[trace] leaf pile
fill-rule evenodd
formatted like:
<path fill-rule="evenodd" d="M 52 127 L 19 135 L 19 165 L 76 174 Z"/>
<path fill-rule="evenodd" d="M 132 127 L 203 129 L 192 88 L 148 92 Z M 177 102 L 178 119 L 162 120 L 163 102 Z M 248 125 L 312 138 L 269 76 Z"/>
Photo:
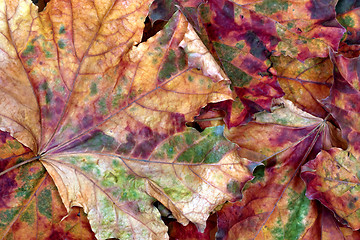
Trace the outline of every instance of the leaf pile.
<path fill-rule="evenodd" d="M 187 1 L 165 0 L 97 0 L 55 0 L 39 2 L 39 6 L 47 4 L 42 12 L 29 0 L 0 0 L 0 239 L 7 239 L 256 239 L 360 239 L 360 105 L 360 26 L 360 5 L 355 1 L 306 0 L 302 1 L 272 0 L 251 1 L 243 0 L 191 0 Z"/>

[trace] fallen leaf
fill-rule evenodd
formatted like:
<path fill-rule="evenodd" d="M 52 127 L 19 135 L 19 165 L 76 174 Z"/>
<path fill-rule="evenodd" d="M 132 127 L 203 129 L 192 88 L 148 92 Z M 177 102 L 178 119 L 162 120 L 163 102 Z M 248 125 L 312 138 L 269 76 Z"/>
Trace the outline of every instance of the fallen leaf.
<path fill-rule="evenodd" d="M 329 95 L 333 80 L 333 65 L 329 58 L 316 58 L 308 59 L 303 62 L 297 60 L 289 57 L 280 56 L 278 57 L 271 57 L 271 59 L 273 66 L 277 73 L 277 78 L 281 87 L 285 93 L 285 98 L 290 100 L 299 108 L 313 115 L 321 118 L 325 118 L 329 114 L 326 110 L 321 102 L 321 100 L 326 98 Z"/>
<path fill-rule="evenodd" d="M 307 192 L 306 194 L 309 199 L 317 199 L 327 207 L 335 212 L 337 218 L 342 224 L 347 225 L 356 230 L 360 229 L 359 217 L 360 211 L 358 210 L 360 206 L 359 196 L 359 178 L 358 173 L 360 169 L 358 166 L 356 158 L 350 153 L 337 148 L 333 148 L 327 151 L 323 151 L 313 160 L 302 167 L 302 173 L 301 175 L 307 185 Z"/>
<path fill-rule="evenodd" d="M 329 240 L 333 239 L 350 240 L 354 240 L 359 239 L 360 233 L 356 231 L 352 231 L 351 229 L 340 224 L 335 218 L 333 213 L 323 206 L 317 202 L 316 205 L 317 205 L 318 213 L 317 218 L 313 225 L 308 230 L 302 239 L 303 240 Z"/>
<path fill-rule="evenodd" d="M 72 209 L 68 216 L 55 185 L 51 178 L 40 162 L 32 162 L 21 166 L 0 176 L 0 235 L 1 239 L 57 239 L 65 237 L 71 239 L 94 239 L 94 235 L 91 230 L 87 219 L 83 212 L 78 209 Z M 18 163 L 22 163 L 24 160 L 33 156 L 31 150 L 23 146 L 17 141 L 11 137 L 8 133 L 0 132 L 0 156 L 1 160 L 0 171 L 9 170 Z"/>
<path fill-rule="evenodd" d="M 307 184 L 307 196 L 311 199 L 317 199 L 336 214 L 336 217 L 345 225 L 347 225 L 356 230 L 360 228 L 360 224 L 358 214 L 360 214 L 358 209 L 360 206 L 358 202 L 359 194 L 359 180 L 357 163 L 360 156 L 359 151 L 359 131 L 358 120 L 359 111 L 357 101 L 359 98 L 359 88 L 358 83 L 359 79 L 359 75 L 357 70 L 360 62 L 360 58 L 355 58 L 349 59 L 339 55 L 332 54 L 332 59 L 336 66 L 334 70 L 334 83 L 331 89 L 330 96 L 324 101 L 331 113 L 340 125 L 344 139 L 349 143 L 349 147 L 345 150 L 337 148 L 332 148 L 326 151 L 322 151 L 316 158 L 305 165 L 302 170 L 302 177 Z"/>
<path fill-rule="evenodd" d="M 277 56 L 281 54 L 302 60 L 315 57 L 328 57 L 328 46 L 335 50 L 337 50 L 340 41 L 345 31 L 336 20 L 335 15 L 335 9 L 336 1 L 326 0 L 327 1 L 309 0 L 299 2 L 283 1 L 272 1 L 266 0 L 260 1 L 234 0 L 238 7 L 242 8 L 244 19 L 247 19 L 247 11 L 253 16 L 246 21 L 251 21 L 253 24 L 263 18 L 263 24 L 257 24 L 258 27 L 253 30 L 269 51 L 276 50 L 273 54 Z M 260 32 L 262 28 L 264 33 Z"/>
<path fill-rule="evenodd" d="M 360 32 L 359 34 L 360 26 L 359 22 L 360 18 L 360 8 L 356 8 L 352 10 L 344 13 L 337 16 L 337 18 L 340 24 L 347 30 L 345 34 L 345 38 L 343 40 L 346 44 L 351 45 L 360 44 Z"/>
<path fill-rule="evenodd" d="M 300 239 L 313 224 L 317 216 L 316 204 L 305 197 L 305 185 L 298 175 L 301 165 L 319 151 L 327 141 L 323 139 L 326 135 L 327 128 L 322 119 L 313 116 L 298 109 L 288 101 L 283 101 L 270 113 L 261 113 L 256 115 L 256 121 L 251 122 L 244 126 L 235 127 L 226 132 L 225 136 L 236 143 L 243 149 L 262 154 L 261 162 L 266 166 L 256 168 L 255 178 L 246 184 L 243 191 L 244 196 L 241 201 L 225 205 L 219 213 L 217 239 L 236 239 L 238 235 L 245 239 Z"/>
<path fill-rule="evenodd" d="M 208 218 L 204 232 L 199 232 L 194 224 L 191 223 L 186 226 L 184 226 L 174 221 L 169 223 L 169 233 L 170 239 L 193 240 L 209 240 L 214 239 L 217 228 L 216 214 L 213 214 Z"/>
<path fill-rule="evenodd" d="M 3 13 L 1 49 L 8 49 L 1 56 L 1 84 L 6 87 L 0 94 L 4 110 L 0 123 L 1 129 L 8 131 L 22 143 L 29 147 L 44 166 L 54 181 L 67 211 L 74 206 L 83 207 L 96 237 L 100 239 L 115 237 L 122 239 L 167 239 L 167 228 L 161 220 L 159 212 L 152 204 L 156 198 L 169 208 L 180 223 L 187 224 L 190 220 L 202 231 L 205 227 L 205 222 L 211 211 L 224 202 L 241 198 L 241 188 L 251 177 L 252 169 L 258 165 L 238 156 L 235 145 L 227 141 L 222 135 L 222 127 L 210 128 L 201 133 L 185 128 L 185 122 L 193 119 L 206 104 L 231 99 L 231 93 L 226 75 L 213 71 L 209 67 L 216 67 L 216 62 L 208 66 L 209 61 L 202 61 L 203 57 L 211 58 L 196 35 L 181 12 L 175 13 L 163 30 L 143 43 L 139 43 L 150 1 L 119 2 L 115 1 L 51 1 L 43 12 L 37 14 L 36 7 L 26 0 L 13 1 L 2 1 L 0 8 Z M 195 42 L 197 48 L 190 48 Z"/>

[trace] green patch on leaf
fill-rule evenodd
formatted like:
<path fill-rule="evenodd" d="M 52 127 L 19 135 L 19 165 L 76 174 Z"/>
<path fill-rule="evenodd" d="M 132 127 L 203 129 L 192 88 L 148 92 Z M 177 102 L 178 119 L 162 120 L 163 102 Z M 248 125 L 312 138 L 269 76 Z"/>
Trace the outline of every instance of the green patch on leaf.
<path fill-rule="evenodd" d="M 119 86 L 118 88 L 117 86 L 116 92 L 112 100 L 112 107 L 114 108 L 118 107 L 118 106 L 120 102 L 120 100 L 124 98 L 124 95 L 123 95 L 121 86 Z"/>
<path fill-rule="evenodd" d="M 8 141 L 9 147 L 12 149 L 19 149 L 23 146 L 17 141 Z"/>
<path fill-rule="evenodd" d="M 201 140 L 196 143 L 197 144 L 192 145 L 180 154 L 177 160 L 179 162 L 198 163 L 202 163 L 206 164 L 215 163 L 219 162 L 226 153 L 231 149 L 233 145 L 227 142 L 223 135 L 224 126 L 218 126 L 216 127 L 208 128 L 204 130 L 201 134 Z M 185 142 L 189 145 L 191 144 L 191 140 L 189 135 L 185 137 Z M 216 146 L 215 143 L 219 143 Z"/>
<path fill-rule="evenodd" d="M 31 66 L 34 60 L 35 59 L 31 58 L 27 60 L 26 63 L 28 66 Z"/>
<path fill-rule="evenodd" d="M 263 165 L 259 165 L 261 166 L 256 167 L 253 173 L 254 179 L 250 181 L 253 183 L 260 181 L 263 181 L 265 174 L 265 166 Z"/>
<path fill-rule="evenodd" d="M 64 49 L 66 46 L 66 44 L 64 40 L 63 39 L 59 39 L 61 40 L 58 40 L 58 45 L 60 49 Z"/>
<path fill-rule="evenodd" d="M 281 224 L 281 220 L 280 222 L 278 219 L 276 227 L 272 228 L 271 231 L 270 231 L 273 238 L 274 239 L 284 239 L 284 230 Z"/>
<path fill-rule="evenodd" d="M 104 133 L 100 131 L 98 131 L 89 139 L 83 144 L 79 146 L 79 148 L 84 149 L 90 149 L 94 151 L 109 150 L 113 150 L 117 147 L 118 143 L 117 142 L 113 137 L 109 136 Z"/>
<path fill-rule="evenodd" d="M 180 54 L 179 58 L 178 59 L 178 64 L 179 70 L 183 70 L 187 65 L 187 60 L 185 51 L 181 48 L 179 48 Z"/>
<path fill-rule="evenodd" d="M 59 34 L 65 34 L 66 30 L 65 31 L 65 26 L 63 25 L 61 25 L 59 30 Z"/>
<path fill-rule="evenodd" d="M 44 83 L 40 85 L 40 89 L 44 91 L 45 91 L 45 98 L 46 104 L 49 104 L 51 101 L 53 97 L 53 94 L 50 88 L 49 87 L 47 82 L 44 82 Z"/>
<path fill-rule="evenodd" d="M 246 43 L 241 42 L 237 42 L 239 43 L 236 43 L 235 47 L 241 50 L 242 49 L 244 48 L 245 44 Z"/>
<path fill-rule="evenodd" d="M 106 101 L 106 97 L 103 97 L 99 99 L 98 104 L 99 110 L 102 115 L 106 115 L 108 112 L 107 104 Z"/>
<path fill-rule="evenodd" d="M 94 82 L 92 82 L 90 88 L 90 96 L 93 96 L 97 94 L 98 93 L 97 84 Z"/>
<path fill-rule="evenodd" d="M 285 12 L 288 10 L 288 2 L 285 0 L 265 0 L 260 3 L 255 5 L 255 11 L 261 13 L 268 14 L 266 15 L 271 15 L 280 11 Z"/>
<path fill-rule="evenodd" d="M 344 16 L 346 17 L 340 16 L 338 19 L 339 23 L 346 28 L 349 27 L 353 27 L 355 26 L 355 22 L 354 19 L 353 19 L 349 16 Z"/>
<path fill-rule="evenodd" d="M 23 55 L 26 56 L 30 54 L 36 53 L 35 52 L 35 46 L 32 44 L 28 44 L 26 48 L 23 52 Z"/>
<path fill-rule="evenodd" d="M 233 85 L 234 86 L 238 87 L 242 87 L 248 84 L 252 79 L 252 77 L 248 75 L 244 72 L 230 63 L 227 62 L 223 62 L 223 65 L 226 73 L 230 79 Z"/>
<path fill-rule="evenodd" d="M 176 201 L 183 201 L 188 198 L 192 196 L 192 192 L 187 188 L 181 184 L 175 184 L 170 188 L 164 187 L 164 192 L 172 199 Z"/>
<path fill-rule="evenodd" d="M 285 226 L 285 239 L 295 240 L 298 239 L 303 232 L 305 228 L 304 220 L 306 217 L 308 213 L 310 204 L 310 200 L 305 196 L 305 190 L 300 194 L 290 189 L 289 190 L 293 192 L 289 194 L 290 198 L 288 201 L 288 209 L 290 213 L 289 219 L 287 224 Z"/>
<path fill-rule="evenodd" d="M 177 72 L 177 69 L 175 64 L 176 55 L 174 50 L 170 50 L 166 59 L 159 73 L 159 78 L 162 79 L 166 79 L 170 78 L 173 74 Z"/>
<path fill-rule="evenodd" d="M 25 222 L 30 226 L 34 224 L 35 220 L 36 213 L 35 212 L 35 204 L 33 203 L 31 203 L 26 210 L 27 211 L 24 211 L 20 218 L 21 221 L 24 222 Z"/>
<path fill-rule="evenodd" d="M 7 209 L 3 211 L 0 212 L 0 227 L 6 227 L 15 217 L 19 212 L 20 210 L 20 208 L 10 208 L 12 209 Z"/>
<path fill-rule="evenodd" d="M 210 17 L 210 13 L 211 11 L 209 6 L 205 5 L 200 5 L 199 9 L 201 18 L 203 19 L 203 21 L 207 23 L 211 21 Z"/>
<path fill-rule="evenodd" d="M 221 59 L 226 61 L 231 62 L 239 53 L 239 49 L 236 47 L 232 47 L 221 43 L 215 42 L 214 43 L 214 47 L 217 53 Z"/>
<path fill-rule="evenodd" d="M 48 58 L 52 58 L 53 56 L 53 55 L 50 51 L 46 50 L 44 50 L 45 53 L 45 57 Z"/>
<path fill-rule="evenodd" d="M 240 190 L 241 190 L 240 187 L 240 183 L 237 181 L 231 180 L 227 185 L 227 190 L 233 194 L 239 194 Z"/>
<path fill-rule="evenodd" d="M 48 189 L 43 189 L 45 190 L 41 191 L 38 197 L 38 206 L 39 212 L 47 218 L 50 219 L 52 219 L 52 194 L 50 190 Z"/>

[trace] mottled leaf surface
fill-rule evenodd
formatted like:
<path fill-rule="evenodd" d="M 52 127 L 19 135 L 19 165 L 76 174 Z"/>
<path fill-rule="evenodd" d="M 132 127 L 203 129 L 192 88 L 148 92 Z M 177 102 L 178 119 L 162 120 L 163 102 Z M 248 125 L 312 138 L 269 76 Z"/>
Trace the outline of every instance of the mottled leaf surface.
<path fill-rule="evenodd" d="M 181 12 L 175 13 L 163 30 L 139 45 L 145 20 L 151 1 L 78 1 L 56 0 L 49 3 L 44 11 L 38 14 L 36 7 L 27 0 L 4 1 L 0 3 L 1 18 L 1 84 L 5 86 L 0 92 L 4 111 L 1 116 L 0 128 L 9 132 L 34 152 L 54 180 L 66 208 L 69 212 L 72 206 L 83 207 L 98 239 L 114 237 L 122 239 L 167 239 L 167 228 L 161 220 L 159 212 L 152 204 L 156 198 L 169 208 L 181 223 L 194 222 L 199 229 L 204 229 L 207 217 L 216 206 L 228 200 L 241 198 L 240 190 L 246 181 L 251 179 L 252 163 L 238 156 L 234 145 L 223 138 L 221 128 L 210 129 L 201 135 L 194 130 L 186 130 L 185 121 L 192 121 L 202 107 L 209 103 L 232 99 L 229 83 L 225 75 L 211 70 L 215 65 L 206 65 L 210 56 Z"/>
<path fill-rule="evenodd" d="M 355 240 L 360 238 L 360 233 L 349 228 L 339 223 L 335 218 L 333 213 L 325 207 L 318 202 L 316 203 L 317 211 L 317 217 L 315 221 L 312 226 L 308 229 L 306 233 L 301 239 L 304 240 L 329 240 L 333 239 L 350 240 Z"/>
<path fill-rule="evenodd" d="M 344 30 L 335 18 L 335 9 L 336 1 L 326 0 L 327 1 L 311 0 L 297 2 L 277 0 L 252 1 L 242 0 L 234 0 L 234 2 L 245 9 L 256 12 L 257 18 L 263 19 L 264 25 L 258 25 L 264 28 L 265 34 L 258 33 L 254 30 L 255 34 L 257 34 L 269 51 L 275 50 L 275 55 L 282 54 L 302 60 L 315 57 L 324 57 L 328 56 L 328 46 L 336 50 L 342 37 Z M 264 37 L 270 37 L 270 39 L 263 41 Z"/>
<path fill-rule="evenodd" d="M 331 89 L 330 96 L 324 101 L 331 113 L 338 122 L 342 130 L 343 137 L 348 141 L 349 145 L 347 150 L 336 148 L 321 152 L 316 158 L 303 167 L 302 172 L 302 177 L 307 183 L 307 195 L 312 199 L 317 199 L 335 213 L 339 220 L 344 224 L 356 229 L 360 228 L 358 212 L 359 178 L 358 174 L 359 144 L 359 133 L 358 118 L 359 112 L 357 100 L 359 97 L 359 69 L 360 63 L 359 58 L 350 59 L 332 54 L 332 58 L 336 66 L 334 73 L 334 83 Z"/>
<path fill-rule="evenodd" d="M 271 113 L 256 114 L 256 121 L 243 126 L 231 128 L 227 133 L 226 137 L 237 143 L 243 149 L 262 154 L 261 160 L 265 166 L 256 168 L 254 180 L 245 185 L 242 201 L 225 205 L 219 213 L 217 238 L 222 239 L 238 239 L 238 235 L 245 239 L 300 239 L 312 225 L 316 218 L 316 206 L 305 195 L 305 185 L 298 175 L 302 164 L 322 147 L 323 143 L 322 139 L 326 128 L 322 120 L 299 110 L 287 101 L 280 103 L 284 105 L 276 109 Z"/>
<path fill-rule="evenodd" d="M 308 59 L 303 62 L 297 60 L 289 57 L 279 56 L 281 57 L 271 57 L 274 69 L 276 70 L 278 82 L 285 93 L 285 98 L 290 100 L 299 108 L 315 116 L 325 118 L 328 114 L 321 101 L 329 95 L 333 80 L 333 65 L 329 58 L 316 58 Z"/>
<path fill-rule="evenodd" d="M 123 235 L 118 235 L 123 239 L 131 237 L 142 238 L 140 230 L 154 226 L 154 230 L 162 223 L 155 218 L 157 210 L 151 204 L 153 200 L 147 193 L 161 201 L 163 205 L 170 209 L 179 222 L 186 224 L 190 221 L 196 224 L 200 229 L 204 229 L 206 220 L 210 211 L 227 200 L 233 200 L 241 198 L 241 190 L 245 182 L 251 179 L 251 171 L 258 164 L 245 160 L 241 160 L 236 151 L 235 145 L 226 141 L 222 134 L 223 126 L 213 128 L 208 128 L 201 134 L 194 130 L 190 129 L 181 134 L 174 135 L 157 147 L 151 156 L 146 159 L 140 159 L 128 158 L 102 152 L 87 154 L 75 151 L 57 155 L 43 160 L 46 167 L 55 180 L 68 188 L 59 187 L 60 194 L 65 197 L 65 207 L 78 201 L 79 205 L 84 206 L 93 228 L 103 228 L 107 226 L 111 229 L 122 221 L 122 225 L 126 221 L 124 215 L 132 222 L 126 223 L 131 227 L 131 232 L 124 231 Z M 99 223 L 95 220 L 101 218 L 95 214 L 107 213 L 107 217 Z M 86 209 L 100 209 L 94 212 Z M 109 236 L 102 235 L 101 239 Z M 68 174 L 60 174 L 65 171 Z"/>
<path fill-rule="evenodd" d="M 345 34 L 345 38 L 343 40 L 346 44 L 351 45 L 360 44 L 360 31 L 359 33 L 360 27 L 360 22 L 359 24 L 360 16 L 360 8 L 356 8 L 352 10 L 344 13 L 337 16 L 337 18 L 341 25 L 347 30 Z"/>
<path fill-rule="evenodd" d="M 94 239 L 94 235 L 91 230 L 90 226 L 85 214 L 79 209 L 72 209 L 68 216 L 56 187 L 53 181 L 40 162 L 36 161 L 20 167 L 5 174 L 0 177 L 0 235 L 1 239 L 58 239 L 62 238 L 73 239 Z M 8 169 L 15 165 L 24 161 L 33 155 L 29 149 L 24 147 L 7 133 L 1 131 L 0 154 L 0 173 Z"/>
<path fill-rule="evenodd" d="M 359 198 L 359 182 L 360 182 L 358 173 L 360 169 L 356 158 L 350 153 L 337 148 L 333 148 L 327 151 L 322 151 L 315 159 L 303 166 L 301 175 L 307 185 L 307 195 L 309 199 L 317 199 L 330 209 L 334 211 L 340 222 L 351 227 L 357 231 L 360 227 L 359 220 L 360 212 L 359 207 L 360 203 Z"/>

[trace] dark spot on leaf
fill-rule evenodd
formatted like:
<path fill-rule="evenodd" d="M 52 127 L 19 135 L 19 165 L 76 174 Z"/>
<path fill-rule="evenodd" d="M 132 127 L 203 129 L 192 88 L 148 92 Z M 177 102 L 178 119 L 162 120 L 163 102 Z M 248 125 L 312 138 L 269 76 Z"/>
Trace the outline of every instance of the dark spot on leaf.
<path fill-rule="evenodd" d="M 171 113 L 170 117 L 171 119 L 172 125 L 175 130 L 175 132 L 179 132 L 183 130 L 185 127 L 185 118 L 183 114 L 177 113 Z"/>
<path fill-rule="evenodd" d="M 11 136 L 10 135 L 8 132 L 2 132 L 1 130 L 0 135 L 0 143 L 6 143 L 6 139 Z"/>
<path fill-rule="evenodd" d="M 179 70 L 183 70 L 187 65 L 187 55 L 184 50 L 185 49 L 179 48 L 178 65 Z"/>
<path fill-rule="evenodd" d="M 146 17 L 145 22 L 144 21 L 145 26 L 143 31 L 143 35 L 141 41 L 141 42 L 145 42 L 150 38 L 163 29 L 168 19 L 166 21 L 162 20 L 158 20 L 152 23 L 151 22 L 149 18 L 150 17 Z"/>
<path fill-rule="evenodd" d="M 124 154 L 126 155 L 130 153 L 133 149 L 136 143 L 134 139 L 134 134 L 130 133 L 131 134 L 128 134 L 126 138 L 127 142 L 125 143 L 120 144 L 117 150 L 116 149 L 116 153 L 121 155 Z"/>
<path fill-rule="evenodd" d="M 133 154 L 134 157 L 140 157 L 145 158 L 149 156 L 150 155 L 152 151 L 155 147 L 156 146 L 154 142 L 148 140 L 144 141 L 135 147 Z"/>
<path fill-rule="evenodd" d="M 154 136 L 149 136 L 150 138 L 146 139 L 148 140 L 143 141 L 135 147 L 135 148 L 132 155 L 135 157 L 147 158 L 153 151 L 161 141 L 167 137 L 167 135 L 163 135 L 156 133 L 155 132 Z"/>
<path fill-rule="evenodd" d="M 257 58 L 264 61 L 265 60 L 270 56 L 270 52 L 267 49 L 263 43 L 255 33 L 251 31 L 248 31 L 245 36 L 245 38 L 246 42 L 250 45 L 251 49 L 250 48 L 250 53 Z"/>
<path fill-rule="evenodd" d="M 65 29 L 64 25 L 61 25 L 59 30 L 59 34 L 64 34 L 66 32 Z"/>
<path fill-rule="evenodd" d="M 81 122 L 81 126 L 82 125 L 84 129 L 86 129 L 92 126 L 93 124 L 93 116 L 91 115 L 87 115 L 84 117 L 83 118 Z"/>
<path fill-rule="evenodd" d="M 234 4 L 232 2 L 228 1 L 226 1 L 223 7 L 223 14 L 232 21 L 234 21 Z"/>
<path fill-rule="evenodd" d="M 307 7 L 311 14 L 311 19 L 322 19 L 326 20 L 335 17 L 334 5 L 333 7 L 332 5 L 332 1 L 330 0 L 310 0 L 312 1 L 307 4 Z"/>
<path fill-rule="evenodd" d="M 153 136 L 153 134 L 152 130 L 148 127 L 147 126 L 143 128 L 142 128 L 139 133 L 140 135 L 145 137 L 148 138 L 152 136 Z"/>
<path fill-rule="evenodd" d="M 15 178 L 15 176 L 13 174 L 12 177 L 8 177 L 9 174 L 8 174 L 6 175 L 1 176 L 0 187 L 0 208 L 7 208 L 8 206 L 7 204 L 11 202 L 11 194 L 16 187 L 18 186 L 16 182 L 13 178 Z"/>
<path fill-rule="evenodd" d="M 67 239 L 66 236 L 67 235 L 63 232 L 57 231 L 58 230 L 53 230 L 51 234 L 48 239 Z"/>
<path fill-rule="evenodd" d="M 335 9 L 337 14 L 339 15 L 349 11 L 352 9 L 359 7 L 360 7 L 360 1 L 358 0 L 339 0 L 337 4 Z"/>

